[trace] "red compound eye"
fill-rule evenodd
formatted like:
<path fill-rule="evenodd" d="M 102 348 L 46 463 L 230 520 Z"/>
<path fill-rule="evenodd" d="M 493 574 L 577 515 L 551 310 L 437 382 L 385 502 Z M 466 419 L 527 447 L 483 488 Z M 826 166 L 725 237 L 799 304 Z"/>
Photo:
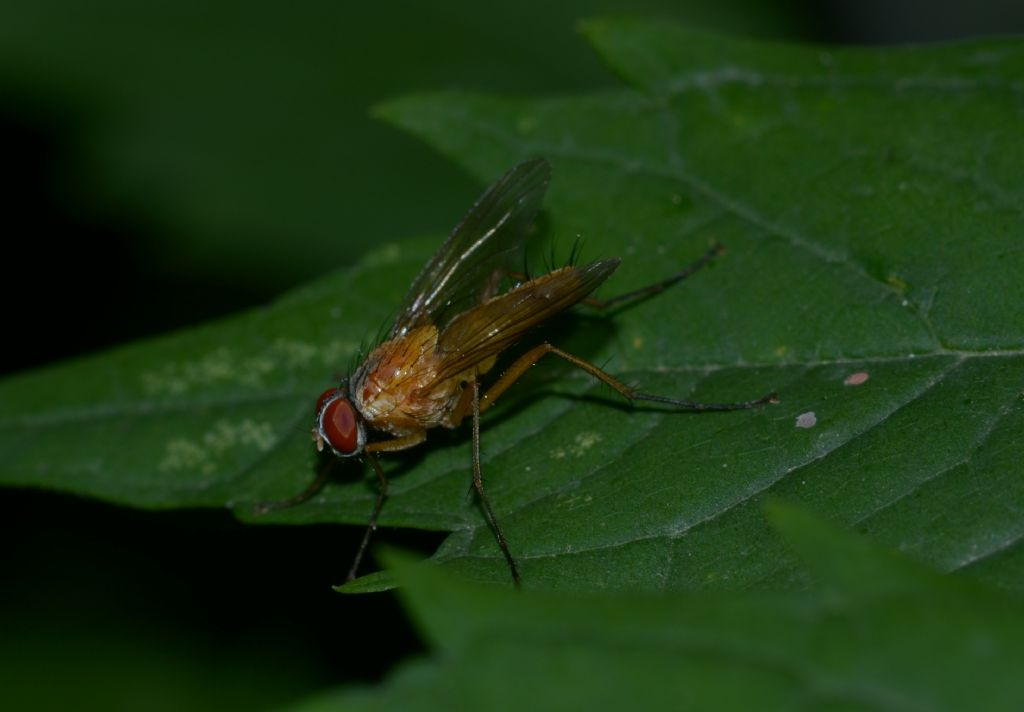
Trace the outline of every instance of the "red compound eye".
<path fill-rule="evenodd" d="M 327 401 L 335 397 L 339 393 L 339 389 L 335 388 L 331 388 L 323 392 L 318 399 L 315 411 L 315 415 L 319 416 L 319 415 Z"/>
<path fill-rule="evenodd" d="M 354 454 L 359 448 L 359 428 L 355 409 L 345 397 L 338 397 L 333 400 L 329 400 L 323 410 L 320 420 L 320 426 L 325 440 L 334 450 L 344 454 Z"/>

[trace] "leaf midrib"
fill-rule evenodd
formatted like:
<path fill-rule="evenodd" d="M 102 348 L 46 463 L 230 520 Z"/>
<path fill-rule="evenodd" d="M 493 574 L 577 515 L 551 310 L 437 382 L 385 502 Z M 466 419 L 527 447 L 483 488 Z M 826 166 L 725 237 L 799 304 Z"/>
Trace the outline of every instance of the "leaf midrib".
<path fill-rule="evenodd" d="M 263 403 L 307 397 L 311 392 L 305 388 L 288 388 L 249 394 L 239 394 L 180 401 L 139 401 L 115 404 L 92 404 L 75 409 L 35 414 L 0 420 L 0 431 L 22 428 L 48 428 L 127 416 L 146 416 L 186 412 L 196 409 Z M 812 368 L 840 365 L 858 366 L 881 363 L 900 363 L 940 357 L 952 357 L 960 359 L 1010 358 L 1024 356 L 1024 348 L 977 350 L 938 348 L 924 352 L 915 352 L 902 355 L 847 357 L 780 362 L 739 360 L 727 363 L 710 363 L 632 368 L 618 373 L 623 377 L 648 374 L 697 373 L 708 375 L 721 371 L 736 369 L 763 369 Z M 559 380 L 586 382 L 589 378 L 579 375 L 566 375 Z"/>

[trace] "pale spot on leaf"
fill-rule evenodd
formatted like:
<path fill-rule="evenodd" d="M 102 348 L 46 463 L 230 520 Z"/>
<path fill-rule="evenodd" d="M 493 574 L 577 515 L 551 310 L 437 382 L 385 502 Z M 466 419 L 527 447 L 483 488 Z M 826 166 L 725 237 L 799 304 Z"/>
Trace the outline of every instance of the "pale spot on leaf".
<path fill-rule="evenodd" d="M 198 472 L 209 475 L 218 471 L 223 463 L 223 455 L 236 448 L 255 449 L 261 452 L 266 452 L 275 444 L 276 440 L 270 422 L 257 422 L 247 418 L 237 423 L 221 419 L 208 431 L 197 439 L 175 438 L 167 442 L 163 458 L 158 465 L 158 470 L 166 472 Z"/>
<path fill-rule="evenodd" d="M 816 425 L 817 421 L 816 415 L 812 410 L 801 414 L 796 418 L 795 425 L 798 428 L 802 428 L 807 429 L 812 428 Z"/>
<path fill-rule="evenodd" d="M 858 372 L 850 375 L 844 380 L 844 385 L 851 386 L 857 386 L 862 384 L 869 380 L 869 373 L 865 372 Z"/>
<path fill-rule="evenodd" d="M 603 439 L 601 435 L 595 432 L 581 432 L 576 435 L 572 444 L 566 447 L 562 447 L 556 448 L 549 453 L 553 459 L 563 459 L 569 456 L 576 457 L 580 457 Z"/>

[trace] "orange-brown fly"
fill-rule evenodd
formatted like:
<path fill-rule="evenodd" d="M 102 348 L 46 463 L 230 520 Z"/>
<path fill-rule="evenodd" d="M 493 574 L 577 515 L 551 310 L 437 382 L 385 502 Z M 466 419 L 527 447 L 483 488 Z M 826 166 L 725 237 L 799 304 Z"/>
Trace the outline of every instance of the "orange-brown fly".
<path fill-rule="evenodd" d="M 525 352 L 483 391 L 479 379 L 493 369 L 498 355 L 518 342 L 528 331 L 582 301 L 600 308 L 646 296 L 681 281 L 712 259 L 721 249 L 716 247 L 682 271 L 652 286 L 602 302 L 588 297 L 618 267 L 619 259 L 605 259 L 581 266 L 570 265 L 524 281 L 500 294 L 501 279 L 512 275 L 549 182 L 551 168 L 545 159 L 520 163 L 503 176 L 477 202 L 414 281 L 385 340 L 371 352 L 342 386 L 324 391 L 317 404 L 312 434 L 318 450 L 328 449 L 340 458 L 360 457 L 370 463 L 379 481 L 379 491 L 367 528 L 347 578 L 354 578 L 387 495 L 388 482 L 376 454 L 408 449 L 425 441 L 430 428 L 457 428 L 467 416 L 472 420 L 472 480 L 483 510 L 518 587 L 520 580 L 518 567 L 485 493 L 480 467 L 480 416 L 543 355 L 553 353 L 597 378 L 632 401 L 653 401 L 687 411 L 722 411 L 752 408 L 775 400 L 774 394 L 753 401 L 724 404 L 702 404 L 638 392 L 593 364 L 545 342 Z M 263 505 L 263 510 L 300 503 L 317 492 L 326 480 L 325 470 L 306 491 L 290 500 Z"/>

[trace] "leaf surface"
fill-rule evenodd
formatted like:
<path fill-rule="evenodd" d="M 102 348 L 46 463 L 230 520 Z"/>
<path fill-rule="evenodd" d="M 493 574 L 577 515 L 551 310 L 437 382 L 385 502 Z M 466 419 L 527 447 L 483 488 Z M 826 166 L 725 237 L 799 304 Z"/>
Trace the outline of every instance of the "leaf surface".
<path fill-rule="evenodd" d="M 788 545 L 817 576 L 817 583 L 801 592 L 693 592 L 651 596 L 513 592 L 453 579 L 431 567 L 396 564 L 404 598 L 433 650 L 427 658 L 405 664 L 374 690 L 341 690 L 323 694 L 296 706 L 305 712 L 345 709 L 518 709 L 527 704 L 548 709 L 848 709 L 853 710 L 1016 709 L 1023 689 L 1017 670 L 1024 659 L 1021 641 L 1024 617 L 1019 600 L 921 569 L 846 532 L 841 532 L 798 509 L 775 502 L 770 517 Z"/>
<path fill-rule="evenodd" d="M 555 167 L 544 232 L 561 255 L 581 235 L 585 260 L 618 255 L 624 261 L 601 295 L 628 291 L 668 276 L 718 241 L 729 249 L 714 265 L 664 294 L 606 315 L 582 311 L 540 335 L 652 393 L 712 402 L 744 400 L 775 390 L 783 402 L 760 411 L 693 415 L 628 405 L 566 364 L 544 360 L 485 417 L 483 469 L 491 501 L 531 588 L 675 590 L 804 586 L 807 574 L 769 532 L 758 507 L 765 495 L 785 496 L 944 571 L 967 570 L 1007 588 L 1024 589 L 1024 517 L 1024 351 L 1021 147 L 1023 45 L 1013 40 L 900 50 L 830 50 L 735 41 L 650 22 L 606 21 L 587 24 L 584 34 L 631 88 L 568 98 L 522 99 L 455 93 L 419 95 L 383 105 L 379 114 L 426 139 L 488 182 L 526 156 L 547 155 Z M 441 237 L 379 250 L 356 268 L 314 283 L 261 311 L 13 379 L 0 386 L 0 477 L 9 484 L 48 487 L 148 507 L 228 506 L 248 518 L 256 502 L 295 494 L 312 478 L 316 463 L 307 435 L 316 395 L 346 372 L 361 339 L 385 327 L 407 286 Z M 508 573 L 469 489 L 468 433 L 432 433 L 428 445 L 388 462 L 394 485 L 381 524 L 454 531 L 434 558 L 472 577 L 504 582 Z M 350 468 L 307 505 L 259 519 L 277 522 L 365 522 L 375 497 L 370 479 Z"/>

